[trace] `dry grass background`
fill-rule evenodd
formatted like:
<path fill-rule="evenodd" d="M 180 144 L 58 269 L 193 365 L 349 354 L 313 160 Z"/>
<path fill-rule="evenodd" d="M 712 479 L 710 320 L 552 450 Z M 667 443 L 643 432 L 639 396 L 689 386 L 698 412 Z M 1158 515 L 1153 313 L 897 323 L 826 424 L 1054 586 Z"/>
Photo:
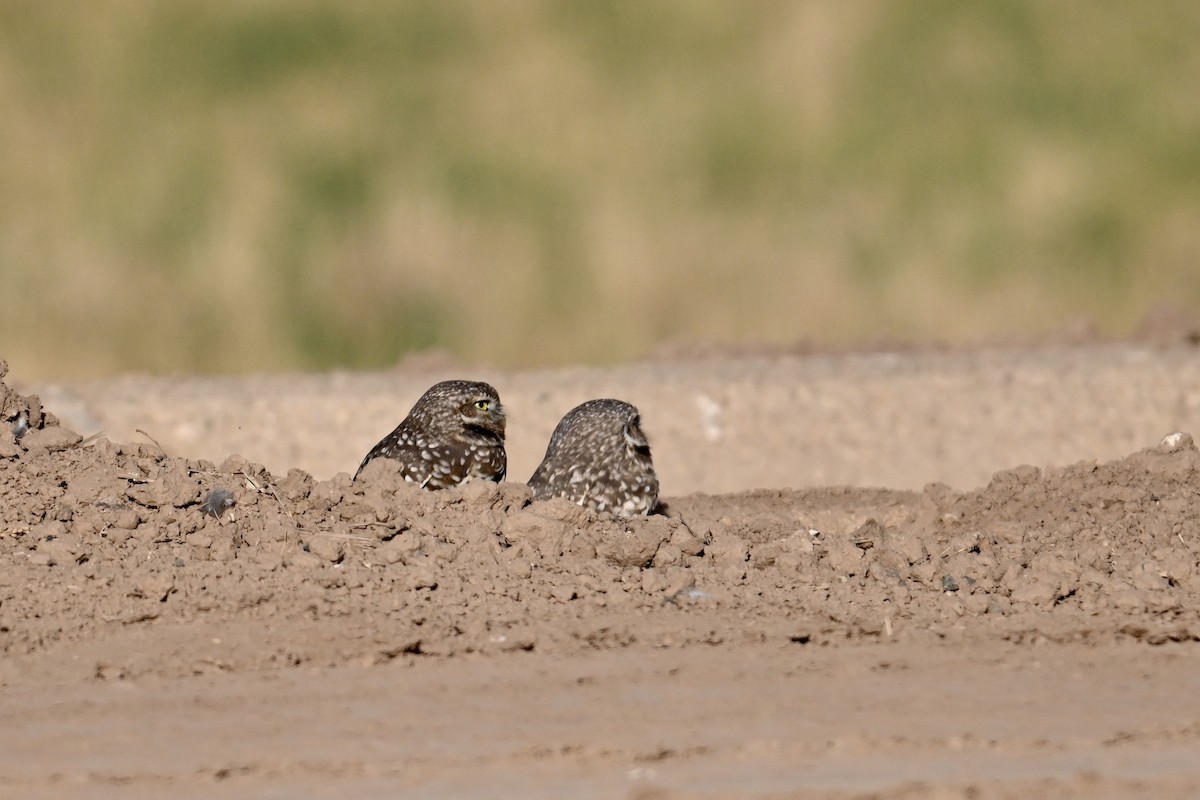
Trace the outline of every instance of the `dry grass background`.
<path fill-rule="evenodd" d="M 1128 333 L 1156 303 L 1196 307 L 1200 292 L 1200 4 L 1179 0 L 1144 5 L 1086 0 L 719 2 L 665 0 L 485 2 L 284 0 L 56 3 L 10 1 L 0 6 L 0 254 L 0 352 L 20 378 L 84 377 L 123 371 L 245 371 L 387 366 L 415 349 L 444 348 L 466 363 L 510 367 L 634 358 L 665 342 L 845 343 L 891 337 L 952 340 L 1045 333 L 1082 317 L 1110 335 Z"/>

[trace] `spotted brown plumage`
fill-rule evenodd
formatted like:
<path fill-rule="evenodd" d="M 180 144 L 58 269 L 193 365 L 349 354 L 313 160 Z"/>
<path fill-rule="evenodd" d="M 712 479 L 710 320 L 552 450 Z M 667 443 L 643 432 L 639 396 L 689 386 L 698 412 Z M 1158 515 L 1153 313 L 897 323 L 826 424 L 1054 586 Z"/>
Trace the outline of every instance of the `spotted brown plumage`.
<path fill-rule="evenodd" d="M 505 415 L 496 390 L 487 383 L 461 380 L 440 382 L 425 392 L 399 426 L 372 448 L 363 460 L 354 476 L 356 480 L 367 463 L 377 458 L 388 458 L 399 462 L 404 480 L 430 490 L 446 489 L 478 479 L 500 482 L 506 475 Z"/>
<path fill-rule="evenodd" d="M 543 460 L 528 482 L 536 500 L 565 497 L 582 506 L 623 516 L 650 514 L 658 504 L 659 484 L 652 462 L 648 440 L 641 428 L 640 415 L 637 408 L 623 401 L 612 399 L 598 399 L 583 403 L 566 414 L 554 430 Z"/>

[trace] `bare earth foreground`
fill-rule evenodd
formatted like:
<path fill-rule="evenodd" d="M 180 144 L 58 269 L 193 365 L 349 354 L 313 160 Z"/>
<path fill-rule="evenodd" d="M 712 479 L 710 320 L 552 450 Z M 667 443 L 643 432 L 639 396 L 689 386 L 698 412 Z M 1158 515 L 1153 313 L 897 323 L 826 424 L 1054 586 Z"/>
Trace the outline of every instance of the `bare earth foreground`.
<path fill-rule="evenodd" d="M 127 379 L 79 385 L 32 386 L 9 374 L 0 392 L 0 797 L 626 797 L 637 798 L 1198 797 L 1200 788 L 1200 454 L 1185 431 L 1200 430 L 1200 361 L 1194 348 L 1092 347 L 959 353 L 677 360 L 611 369 L 492 374 L 414 363 L 388 373 L 222 379 Z M 624 523 L 562 503 L 533 503 L 519 482 L 428 494 L 405 487 L 383 461 L 353 484 L 346 475 L 430 383 L 451 376 L 491 380 L 510 409 L 510 477 L 527 478 L 562 412 L 588 397 L 616 396 L 641 406 L 669 507 L 666 515 Z M 217 487 L 232 491 L 237 504 L 219 517 L 201 514 L 201 501 Z M 18 442 L 11 432 L 21 414 L 34 425 Z"/>

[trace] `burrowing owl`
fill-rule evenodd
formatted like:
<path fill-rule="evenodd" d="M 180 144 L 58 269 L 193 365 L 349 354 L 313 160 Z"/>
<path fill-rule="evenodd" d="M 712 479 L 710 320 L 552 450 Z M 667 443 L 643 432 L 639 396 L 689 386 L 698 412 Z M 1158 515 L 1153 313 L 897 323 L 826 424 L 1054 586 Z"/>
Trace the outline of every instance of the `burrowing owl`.
<path fill-rule="evenodd" d="M 638 408 L 616 399 L 599 399 L 583 403 L 566 414 L 555 429 L 542 462 L 528 482 L 537 501 L 561 496 L 589 508 L 625 516 L 650 513 L 657 505 L 659 485 L 651 458 L 649 443 L 641 428 Z"/>
<path fill-rule="evenodd" d="M 369 461 L 382 457 L 400 462 L 405 480 L 430 490 L 445 489 L 476 479 L 502 481 L 506 475 L 505 415 L 496 390 L 488 383 L 454 380 L 438 383 L 425 392 L 399 426 L 371 449 L 357 469 L 355 480 Z"/>

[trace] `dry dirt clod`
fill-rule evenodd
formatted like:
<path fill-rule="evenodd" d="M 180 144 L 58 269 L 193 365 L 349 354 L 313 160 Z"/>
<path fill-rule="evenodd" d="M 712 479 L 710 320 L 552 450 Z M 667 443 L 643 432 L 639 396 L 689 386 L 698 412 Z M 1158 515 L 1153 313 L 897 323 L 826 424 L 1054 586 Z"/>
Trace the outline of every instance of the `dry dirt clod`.
<path fill-rule="evenodd" d="M 836 573 L 840 575 L 856 575 L 862 568 L 864 551 L 856 545 L 852 540 L 831 536 L 826 540 L 822 555 L 823 561 Z"/>
<path fill-rule="evenodd" d="M 161 602 L 165 602 L 170 594 L 175 591 L 175 580 L 173 576 L 165 574 L 156 574 L 143 577 L 136 582 L 134 592 L 136 596 L 154 600 Z"/>
<path fill-rule="evenodd" d="M 30 429 L 20 440 L 20 444 L 28 451 L 35 453 L 39 451 L 50 452 L 59 452 L 73 447 L 81 442 L 82 436 L 74 431 L 58 426 L 37 429 Z"/>
<path fill-rule="evenodd" d="M 341 541 L 333 535 L 319 534 L 314 534 L 306 540 L 305 544 L 309 552 L 328 563 L 340 563 L 344 557 L 346 551 Z"/>

